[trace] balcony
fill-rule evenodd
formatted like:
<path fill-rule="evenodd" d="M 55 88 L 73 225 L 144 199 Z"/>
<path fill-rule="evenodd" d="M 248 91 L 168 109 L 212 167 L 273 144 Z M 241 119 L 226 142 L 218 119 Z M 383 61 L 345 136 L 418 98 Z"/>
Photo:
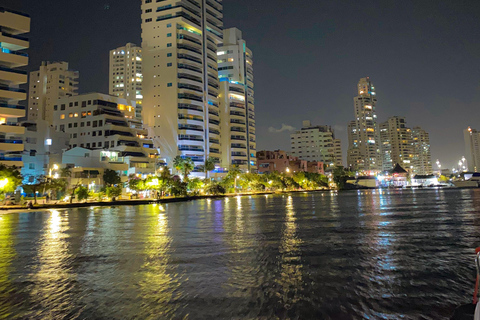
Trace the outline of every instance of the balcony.
<path fill-rule="evenodd" d="M 19 152 L 23 151 L 24 149 L 23 141 L 20 139 L 0 139 L 0 151 Z"/>
<path fill-rule="evenodd" d="M 29 48 L 29 43 L 27 38 L 25 37 L 20 36 L 7 33 L 2 31 L 0 34 L 0 42 L 2 46 L 2 47 L 15 51 L 21 50 Z"/>
<path fill-rule="evenodd" d="M 25 109 L 23 106 L 15 105 L 4 104 L 0 104 L 0 116 L 8 118 L 9 117 L 13 118 L 24 117 L 25 115 Z M 0 88 L 0 100 L 2 96 L 2 91 Z"/>
<path fill-rule="evenodd" d="M 25 127 L 21 126 L 15 126 L 3 124 L 1 125 L 0 126 L 0 133 L 10 134 L 17 135 L 23 135 L 25 132 Z"/>
<path fill-rule="evenodd" d="M 10 68 L 19 67 L 28 65 L 28 55 L 24 53 L 19 52 L 10 50 L 2 47 L 0 51 L 0 64 L 4 65 Z"/>
<path fill-rule="evenodd" d="M 7 86 L 1 85 L 0 86 L 0 100 L 25 100 L 26 98 L 26 91 L 22 89 L 12 88 Z"/>
<path fill-rule="evenodd" d="M 12 166 L 19 167 L 23 167 L 23 163 L 21 155 L 10 155 L 12 156 L 7 155 L 5 156 L 0 156 L 0 165 Z"/>
<path fill-rule="evenodd" d="M 0 85 L 2 84 L 7 86 L 10 85 L 17 85 L 22 84 L 27 82 L 27 72 L 8 68 L 0 67 Z"/>
<path fill-rule="evenodd" d="M 17 34 L 26 33 L 30 31 L 30 20 L 29 16 L 23 13 L 0 7 L 0 25 L 2 29 L 12 34 Z"/>

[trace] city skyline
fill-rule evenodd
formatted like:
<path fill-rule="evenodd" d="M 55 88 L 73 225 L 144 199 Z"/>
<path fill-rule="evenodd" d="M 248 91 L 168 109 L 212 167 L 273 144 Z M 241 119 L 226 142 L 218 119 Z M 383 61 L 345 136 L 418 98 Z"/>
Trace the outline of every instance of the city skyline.
<path fill-rule="evenodd" d="M 405 117 L 430 133 L 433 160 L 440 159 L 444 167 L 452 167 L 465 152 L 462 137 L 463 130 L 469 126 L 478 127 L 472 120 L 480 115 L 476 107 L 480 101 L 478 78 L 472 65 L 480 50 L 473 40 L 478 34 L 474 17 L 480 7 L 478 3 L 451 4 L 441 1 L 434 7 L 406 1 L 400 6 L 378 3 L 366 9 L 352 1 L 339 8 L 328 3 L 303 5 L 290 8 L 286 2 L 276 1 L 273 12 L 268 11 L 268 6 L 253 1 L 242 4 L 224 1 L 225 28 L 236 26 L 242 31 L 256 57 L 257 115 L 257 131 L 258 149 L 288 149 L 290 130 L 307 117 L 315 123 L 328 123 L 335 127 L 338 136 L 346 142 L 346 126 L 351 114 L 351 99 L 355 93 L 354 85 L 360 77 L 370 76 L 378 91 L 378 120 L 381 122 L 394 115 Z M 94 91 L 108 92 L 108 51 L 129 42 L 140 43 L 140 11 L 136 2 L 121 1 L 111 2 L 107 5 L 92 1 L 58 6 L 53 12 L 34 1 L 27 0 L 17 1 L 7 0 L 4 6 L 30 13 L 32 20 L 32 27 L 29 71 L 37 69 L 42 60 L 69 62 L 72 69 L 80 71 L 82 79 L 79 93 Z M 316 9 L 320 14 L 317 20 L 304 22 L 303 14 Z M 92 23 L 76 29 L 74 22 L 88 18 Z M 73 10 L 77 13 L 73 20 L 66 13 Z M 59 19 L 45 19 L 50 13 Z M 373 19 L 362 19 L 362 13 Z M 318 100 L 319 92 L 324 97 Z M 88 36 L 87 40 L 77 41 Z M 461 21 L 455 20 L 462 15 Z"/>

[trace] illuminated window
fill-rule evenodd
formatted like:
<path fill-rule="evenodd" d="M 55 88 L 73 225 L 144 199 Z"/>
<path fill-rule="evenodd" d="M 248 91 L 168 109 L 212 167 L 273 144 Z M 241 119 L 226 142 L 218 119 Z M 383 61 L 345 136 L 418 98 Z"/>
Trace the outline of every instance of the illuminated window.
<path fill-rule="evenodd" d="M 65 114 L 61 114 L 60 117 L 60 119 L 65 119 Z"/>
<path fill-rule="evenodd" d="M 69 118 L 72 118 L 73 117 L 73 113 L 69 113 Z"/>
<path fill-rule="evenodd" d="M 80 115 L 78 113 L 74 113 L 74 117 L 78 117 Z"/>

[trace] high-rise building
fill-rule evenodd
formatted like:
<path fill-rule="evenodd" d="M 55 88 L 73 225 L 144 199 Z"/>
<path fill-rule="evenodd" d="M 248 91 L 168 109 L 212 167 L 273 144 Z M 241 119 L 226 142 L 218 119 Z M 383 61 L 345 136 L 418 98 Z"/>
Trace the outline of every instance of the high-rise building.
<path fill-rule="evenodd" d="M 146 138 L 146 131 L 137 126 L 138 121 L 135 117 L 135 106 L 134 102 L 113 96 L 97 93 L 91 93 L 60 99 L 54 107 L 54 122 L 55 130 L 67 133 L 70 139 L 69 148 L 102 149 L 109 151 L 115 151 L 129 165 L 128 174 L 154 174 L 156 169 L 157 150 L 153 148 L 153 141 Z"/>
<path fill-rule="evenodd" d="M 358 94 L 354 99 L 355 120 L 349 123 L 349 130 L 348 134 L 349 138 L 349 144 L 347 156 L 348 167 L 356 171 L 367 174 L 371 174 L 377 171 L 381 168 L 381 161 L 378 156 L 379 148 L 377 126 L 376 104 L 377 100 L 376 95 L 375 88 L 368 77 L 361 78 L 358 84 Z"/>
<path fill-rule="evenodd" d="M 465 157 L 467 162 L 468 170 L 470 172 L 480 172 L 480 132 L 475 129 L 469 127 L 464 130 L 465 153 Z"/>
<path fill-rule="evenodd" d="M 318 126 L 312 126 L 309 120 L 304 121 L 301 129 L 291 134 L 291 145 L 292 155 L 306 161 L 316 161 L 323 162 L 326 168 L 331 168 L 342 164 L 340 139 L 335 139 L 334 132 L 331 127 L 326 125 Z"/>
<path fill-rule="evenodd" d="M 404 169 L 410 172 L 414 172 L 414 150 L 411 129 L 406 127 L 406 123 L 405 118 L 396 116 L 388 118 L 386 122 L 380 124 L 379 128 L 381 145 L 380 149 L 382 158 L 382 171 L 390 171 L 398 164 Z"/>
<path fill-rule="evenodd" d="M 22 155 L 24 149 L 23 138 L 25 128 L 18 125 L 18 119 L 25 116 L 25 107 L 21 105 L 21 101 L 26 100 L 26 91 L 18 87 L 27 82 L 27 72 L 16 68 L 28 66 L 28 55 L 23 51 L 29 48 L 29 40 L 21 34 L 30 32 L 30 19 L 28 15 L 8 10 L 0 7 L 0 164 L 11 166 L 23 166 Z"/>
<path fill-rule="evenodd" d="M 136 100 L 136 115 L 137 119 L 141 119 L 142 105 L 142 101 L 143 97 L 142 92 L 142 84 L 143 80 L 142 67 L 142 48 L 132 43 L 127 43 L 125 46 L 114 49 L 110 51 L 109 84 L 109 94 L 115 96 L 129 100 Z"/>
<path fill-rule="evenodd" d="M 77 80 L 79 76 L 78 71 L 69 70 L 69 66 L 67 62 L 51 62 L 45 61 L 41 63 L 39 70 L 30 72 L 28 108 L 27 117 L 29 121 L 44 120 L 51 125 L 53 122 L 53 107 L 57 102 L 58 99 L 77 95 L 78 85 Z"/>
<path fill-rule="evenodd" d="M 219 103 L 218 99 L 219 87 L 217 57 L 217 50 L 223 36 L 222 7 L 221 0 L 196 0 L 182 1 L 180 6 L 176 0 L 167 0 L 160 3 L 150 0 L 142 0 L 142 16 L 143 94 L 143 121 L 156 146 L 160 148 L 161 155 L 171 167 L 174 158 L 178 155 L 192 158 L 198 172 L 207 157 L 212 156 L 219 165 L 221 160 Z"/>
<path fill-rule="evenodd" d="M 412 130 L 412 135 L 414 155 L 413 162 L 413 173 L 420 175 L 431 175 L 433 172 L 431 159 L 430 144 L 429 135 L 426 131 L 419 127 L 414 127 Z"/>
<path fill-rule="evenodd" d="M 248 48 L 240 30 L 236 28 L 224 29 L 223 43 L 218 50 L 218 71 L 220 82 L 220 92 L 219 97 L 221 128 L 221 145 L 222 167 L 228 168 L 232 165 L 238 165 L 240 169 L 247 170 L 256 170 L 256 145 L 255 122 L 254 92 L 253 73 L 253 56 L 252 51 Z"/>

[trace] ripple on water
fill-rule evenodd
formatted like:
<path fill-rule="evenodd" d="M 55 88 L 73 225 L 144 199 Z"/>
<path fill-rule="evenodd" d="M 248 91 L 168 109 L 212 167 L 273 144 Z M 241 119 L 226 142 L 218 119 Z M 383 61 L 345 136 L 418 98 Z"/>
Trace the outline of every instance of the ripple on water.
<path fill-rule="evenodd" d="M 470 301 L 474 281 L 473 249 L 480 244 L 480 190 L 397 190 L 377 191 L 327 193 L 305 193 L 275 196 L 254 196 L 135 207 L 91 208 L 37 212 L 11 213 L 0 215 L 0 319 L 244 319 L 447 319 L 455 306 Z"/>

